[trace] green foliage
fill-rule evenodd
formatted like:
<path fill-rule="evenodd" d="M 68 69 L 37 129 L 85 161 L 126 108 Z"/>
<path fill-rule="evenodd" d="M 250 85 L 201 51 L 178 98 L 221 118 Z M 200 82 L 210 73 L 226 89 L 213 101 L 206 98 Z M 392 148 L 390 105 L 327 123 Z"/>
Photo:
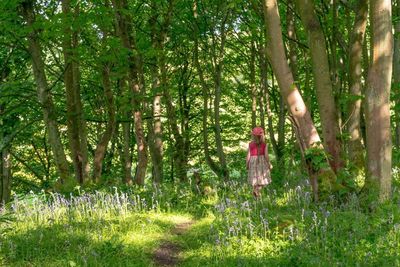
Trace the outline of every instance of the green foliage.
<path fill-rule="evenodd" d="M 327 160 L 327 156 L 322 146 L 323 145 L 316 145 L 312 147 L 305 150 L 304 155 L 306 161 L 310 163 L 312 167 L 314 172 L 317 172 L 323 169 L 325 169 L 329 168 L 329 165 Z"/>

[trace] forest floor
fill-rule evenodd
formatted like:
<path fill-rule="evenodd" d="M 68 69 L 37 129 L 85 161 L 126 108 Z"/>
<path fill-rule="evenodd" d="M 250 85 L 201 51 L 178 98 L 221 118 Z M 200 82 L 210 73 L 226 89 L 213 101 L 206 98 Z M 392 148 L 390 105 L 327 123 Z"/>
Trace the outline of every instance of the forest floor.
<path fill-rule="evenodd" d="M 64 196 L 59 194 L 33 193 L 15 197 L 8 207 L 0 211 L 0 266 L 66 266 L 70 267 L 85 266 L 119 266 L 123 267 L 176 266 L 184 267 L 225 266 L 400 266 L 400 177 L 397 171 L 394 184 L 392 200 L 379 206 L 372 212 L 365 209 L 363 201 L 357 194 L 351 193 L 340 199 L 333 195 L 327 201 L 316 204 L 312 202 L 310 188 L 305 180 L 293 180 L 291 184 L 272 184 L 263 190 L 263 197 L 258 201 L 252 197 L 250 188 L 241 181 L 231 181 L 227 183 L 209 183 L 207 190 L 202 191 L 187 185 L 170 185 L 158 189 L 133 187 L 124 189 L 112 188 L 108 191 L 79 192 L 75 195 Z"/>
<path fill-rule="evenodd" d="M 182 251 L 182 247 L 178 244 L 169 240 L 164 240 L 160 245 L 155 251 L 153 255 L 153 260 L 156 265 L 161 266 L 176 266 L 179 261 L 179 256 Z M 183 222 L 178 224 L 172 229 L 171 234 L 175 236 L 179 236 L 185 234 L 194 222 L 193 219 L 189 221 Z"/>

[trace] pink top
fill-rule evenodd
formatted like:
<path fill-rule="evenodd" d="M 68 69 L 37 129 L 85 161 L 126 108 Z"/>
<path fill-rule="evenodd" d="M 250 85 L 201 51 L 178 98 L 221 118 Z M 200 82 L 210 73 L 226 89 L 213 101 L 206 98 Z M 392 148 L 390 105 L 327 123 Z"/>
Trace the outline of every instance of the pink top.
<path fill-rule="evenodd" d="M 265 153 L 266 144 L 264 143 L 262 143 L 260 144 L 259 153 L 258 152 L 257 144 L 254 142 L 250 142 L 249 144 L 250 156 L 264 155 Z"/>

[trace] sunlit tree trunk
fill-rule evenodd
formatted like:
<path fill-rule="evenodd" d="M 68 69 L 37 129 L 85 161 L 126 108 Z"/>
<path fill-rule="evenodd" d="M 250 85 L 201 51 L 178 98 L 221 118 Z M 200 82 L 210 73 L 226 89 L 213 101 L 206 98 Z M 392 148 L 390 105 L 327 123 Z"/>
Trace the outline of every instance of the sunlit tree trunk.
<path fill-rule="evenodd" d="M 28 35 L 29 52 L 32 59 L 32 63 L 34 76 L 37 86 L 38 99 L 41 105 L 44 121 L 48 134 L 48 138 L 60 178 L 61 185 L 68 189 L 76 183 L 73 178 L 69 173 L 69 167 L 61 141 L 53 100 L 49 90 L 43 62 L 41 47 L 39 41 L 38 30 L 33 27 L 35 23 L 35 15 L 33 9 L 33 1 L 26 1 L 21 4 L 23 17 L 27 23 L 27 25 L 31 30 Z"/>
<path fill-rule="evenodd" d="M 313 1 L 305 0 L 297 0 L 297 6 L 304 26 L 307 32 L 308 36 L 310 51 L 312 62 L 312 66 L 315 82 L 317 99 L 321 120 L 324 146 L 330 157 L 329 161 L 332 168 L 335 172 L 343 166 L 343 161 L 341 158 L 341 144 L 338 138 L 340 134 L 335 103 L 334 98 L 327 53 L 325 39 L 324 35 L 314 9 L 314 5 Z"/>
<path fill-rule="evenodd" d="M 395 94 L 395 107 L 396 107 L 395 112 L 395 143 L 398 149 L 400 149 L 400 19 L 399 21 L 400 13 L 400 0 L 395 0 L 396 5 L 395 8 L 395 14 L 397 19 L 394 25 L 395 34 L 394 43 L 394 47 L 393 70 L 393 79 L 394 85 L 393 89 L 395 90 L 394 94 Z"/>
<path fill-rule="evenodd" d="M 349 145 L 349 156 L 350 162 L 358 168 L 362 168 L 364 165 L 362 138 L 360 125 L 361 119 L 361 108 L 362 82 L 361 84 L 363 62 L 362 61 L 363 50 L 368 12 L 368 4 L 367 0 L 359 0 L 353 29 L 350 40 L 349 63 L 349 79 L 350 93 L 355 99 L 350 102 L 348 109 L 348 131 L 350 136 Z"/>
<path fill-rule="evenodd" d="M 392 71 L 393 49 L 392 18 L 392 8 L 390 0 L 371 0 L 370 3 L 373 39 L 372 37 L 373 53 L 372 64 L 369 71 L 366 92 L 366 130 L 367 138 L 366 142 L 367 152 L 367 169 L 366 186 L 370 193 L 381 201 L 387 200 L 391 192 L 391 164 L 392 150 L 390 120 L 390 95 Z"/>
<path fill-rule="evenodd" d="M 310 148 L 318 146 L 320 139 L 312 120 L 298 89 L 294 81 L 292 73 L 287 62 L 282 36 L 282 32 L 278 7 L 276 0 L 265 0 L 264 11 L 266 27 L 268 31 L 268 55 L 274 72 L 277 78 L 281 94 L 287 105 L 292 118 L 292 122 L 297 134 L 299 145 L 303 153 Z M 330 191 L 331 179 L 335 179 L 335 176 L 331 169 L 321 168 L 317 173 L 311 165 L 309 168 L 311 184 L 313 188 L 314 196 L 315 200 L 318 200 L 320 191 Z M 319 184 L 325 186 L 318 188 Z M 318 177 L 321 183 L 318 183 Z"/>

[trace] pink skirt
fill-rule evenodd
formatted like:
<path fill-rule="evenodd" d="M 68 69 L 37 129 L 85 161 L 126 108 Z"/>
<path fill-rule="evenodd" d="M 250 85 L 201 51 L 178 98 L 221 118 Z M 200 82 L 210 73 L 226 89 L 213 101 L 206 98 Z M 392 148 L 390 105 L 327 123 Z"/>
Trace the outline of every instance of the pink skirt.
<path fill-rule="evenodd" d="M 271 177 L 267 162 L 264 155 L 260 155 L 258 156 L 251 156 L 249 162 L 248 178 L 248 182 L 253 186 L 258 185 L 263 186 L 269 184 L 271 181 Z"/>

